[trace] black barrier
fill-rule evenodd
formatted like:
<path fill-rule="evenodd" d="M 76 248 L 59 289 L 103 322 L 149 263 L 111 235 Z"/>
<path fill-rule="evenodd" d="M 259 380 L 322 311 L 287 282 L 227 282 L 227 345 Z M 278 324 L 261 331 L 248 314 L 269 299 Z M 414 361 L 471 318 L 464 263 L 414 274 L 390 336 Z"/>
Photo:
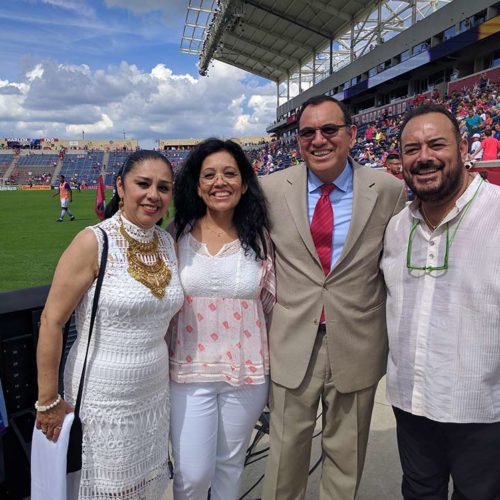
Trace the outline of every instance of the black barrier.
<path fill-rule="evenodd" d="M 2 383 L 8 417 L 8 429 L 0 438 L 2 459 L 0 463 L 3 469 L 0 474 L 3 479 L 0 485 L 0 498 L 19 500 L 29 495 L 30 478 L 29 471 L 30 445 L 35 413 L 33 407 L 37 394 L 35 352 L 40 316 L 48 291 L 48 286 L 33 288 L 0 293 L 0 379 Z"/>
<path fill-rule="evenodd" d="M 30 464 L 31 440 L 35 416 L 34 405 L 37 395 L 36 364 L 36 348 L 41 314 L 50 286 L 43 286 L 0 293 L 0 378 L 4 394 L 8 418 L 8 426 L 6 431 L 0 438 L 0 498 L 7 500 L 21 500 L 29 495 L 30 483 Z M 73 317 L 65 327 L 64 336 L 65 350 L 61 367 L 62 372 L 67 353 L 76 334 Z"/>

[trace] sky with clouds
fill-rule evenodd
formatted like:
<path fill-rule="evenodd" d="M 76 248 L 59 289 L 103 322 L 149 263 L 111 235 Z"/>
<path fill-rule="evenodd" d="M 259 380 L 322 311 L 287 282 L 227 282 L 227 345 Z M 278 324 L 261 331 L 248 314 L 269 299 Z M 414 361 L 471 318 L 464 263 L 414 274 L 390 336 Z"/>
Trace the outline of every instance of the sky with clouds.
<path fill-rule="evenodd" d="M 215 135 L 227 137 L 265 133 L 265 128 L 275 119 L 276 93 L 274 84 L 236 68 L 215 61 L 207 77 L 201 77 L 197 70 L 198 57 L 181 53 L 179 48 L 188 4 L 188 0 L 1 0 L 0 9 L 0 137 L 39 137 L 67 139 L 81 139 L 84 130 L 86 139 L 121 139 L 125 137 L 138 139 L 142 147 L 154 147 L 156 141 L 163 138 L 205 137 Z"/>

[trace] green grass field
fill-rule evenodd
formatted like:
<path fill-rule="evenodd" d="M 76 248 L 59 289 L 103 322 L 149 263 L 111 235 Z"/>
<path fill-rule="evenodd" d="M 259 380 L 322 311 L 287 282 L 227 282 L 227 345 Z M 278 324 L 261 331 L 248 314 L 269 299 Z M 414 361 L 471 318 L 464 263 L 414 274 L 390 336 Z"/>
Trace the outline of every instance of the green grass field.
<path fill-rule="evenodd" d="M 50 284 L 58 259 L 75 235 L 84 228 L 99 222 L 94 210 L 96 194 L 94 190 L 73 192 L 73 201 L 70 205 L 70 210 L 76 215 L 76 220 L 71 222 L 66 217 L 64 223 L 56 223 L 60 210 L 58 197 L 51 198 L 54 191 L 0 191 L 0 291 L 5 291 L 42 285 Z M 109 190 L 106 194 L 106 200 L 112 198 Z"/>

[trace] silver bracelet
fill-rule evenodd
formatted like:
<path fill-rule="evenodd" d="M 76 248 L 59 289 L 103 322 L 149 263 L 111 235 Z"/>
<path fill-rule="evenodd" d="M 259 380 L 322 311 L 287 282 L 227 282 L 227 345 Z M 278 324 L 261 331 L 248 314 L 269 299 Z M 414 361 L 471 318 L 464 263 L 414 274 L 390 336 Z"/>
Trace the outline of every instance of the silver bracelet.
<path fill-rule="evenodd" d="M 37 411 L 41 413 L 46 412 L 54 408 L 61 402 L 62 398 L 60 394 L 57 394 L 57 396 L 56 400 L 51 403 L 47 405 L 40 405 L 38 401 L 35 402 L 34 406 Z"/>

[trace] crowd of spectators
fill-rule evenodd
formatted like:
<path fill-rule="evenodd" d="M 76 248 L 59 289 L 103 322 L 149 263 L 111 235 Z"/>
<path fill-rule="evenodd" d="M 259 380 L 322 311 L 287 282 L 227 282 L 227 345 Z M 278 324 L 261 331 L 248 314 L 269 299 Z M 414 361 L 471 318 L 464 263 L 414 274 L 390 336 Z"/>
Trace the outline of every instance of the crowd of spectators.
<path fill-rule="evenodd" d="M 499 154 L 500 128 L 500 84 L 481 80 L 480 84 L 473 88 L 442 96 L 436 88 L 428 97 L 418 94 L 409 106 L 417 106 L 427 102 L 441 103 L 450 110 L 458 119 L 462 136 L 469 141 L 469 156 L 466 160 L 469 167 L 478 160 L 497 159 Z M 360 164 L 375 168 L 387 167 L 388 157 L 392 161 L 399 156 L 398 136 L 404 113 L 392 116 L 385 113 L 372 123 L 358 125 L 357 141 L 351 151 L 352 157 Z M 259 175 L 267 174 L 301 161 L 298 145 L 295 138 L 288 138 L 246 150 L 254 165 L 255 169 Z"/>
<path fill-rule="evenodd" d="M 297 141 L 295 137 L 288 137 L 288 138 L 266 143 L 262 145 L 254 146 L 250 146 L 246 148 L 246 153 L 252 163 L 254 169 L 258 175 L 266 175 L 285 168 L 291 165 L 302 161 Z"/>
<path fill-rule="evenodd" d="M 3 177 L 3 181 L 5 185 L 11 185 L 13 186 L 18 185 L 17 174 L 18 173 L 13 173 L 15 174 L 12 174 L 8 177 Z"/>
<path fill-rule="evenodd" d="M 428 99 L 418 95 L 411 105 L 415 106 L 429 101 L 442 104 L 454 114 L 459 122 L 461 135 L 469 141 L 469 156 L 466 161 L 471 165 L 479 159 L 490 160 L 498 158 L 498 147 L 493 154 L 494 147 L 488 145 L 500 140 L 500 84 L 489 84 L 477 86 L 472 89 L 455 92 L 451 95 L 441 97 L 438 92 L 433 92 Z M 398 145 L 398 138 L 399 128 L 404 114 L 392 116 L 383 116 L 377 121 L 364 126 L 358 126 L 358 137 L 357 142 L 352 151 L 353 158 L 362 164 L 372 167 L 380 167 L 385 166 L 387 155 L 399 154 Z M 485 146 L 481 144 L 486 140 L 488 155 L 484 156 Z M 488 140 L 488 136 L 494 140 Z"/>
<path fill-rule="evenodd" d="M 42 172 L 38 174 L 33 173 L 29 171 L 28 184 L 32 186 L 35 185 L 50 185 L 52 180 L 52 174 L 49 172 Z"/>

